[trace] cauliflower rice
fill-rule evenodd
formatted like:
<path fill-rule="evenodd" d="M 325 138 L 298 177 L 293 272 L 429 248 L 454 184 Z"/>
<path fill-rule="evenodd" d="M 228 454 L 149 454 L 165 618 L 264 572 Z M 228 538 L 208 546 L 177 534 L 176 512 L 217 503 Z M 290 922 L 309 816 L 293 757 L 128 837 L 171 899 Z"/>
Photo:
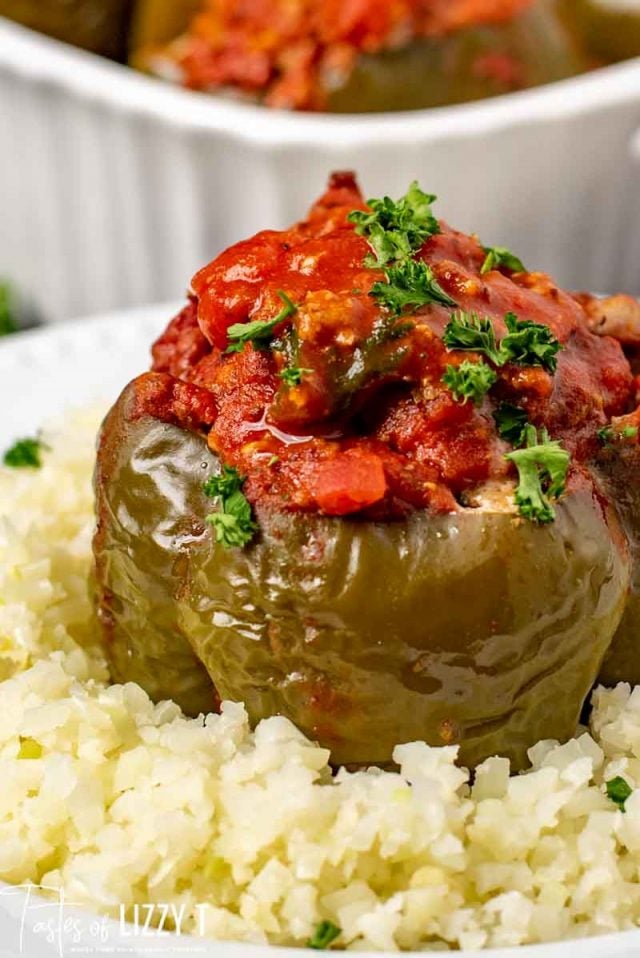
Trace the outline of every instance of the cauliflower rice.
<path fill-rule="evenodd" d="M 91 475 L 98 415 L 84 412 L 44 437 L 51 448 L 41 470 L 0 470 L 0 880 L 62 886 L 70 898 L 114 916 L 138 903 L 177 903 L 190 915 L 186 930 L 202 929 L 213 938 L 305 945 L 321 920 L 330 920 L 343 931 L 333 946 L 356 950 L 440 950 L 512 945 L 608 932 L 640 925 L 640 789 L 629 796 L 623 813 L 606 795 L 605 782 L 620 775 L 633 787 L 640 781 L 640 687 L 595 691 L 592 727 L 568 743 L 541 742 L 530 751 L 532 770 L 510 778 L 509 761 L 495 757 L 482 764 L 471 787 L 467 771 L 456 766 L 456 748 L 431 748 L 421 742 L 397 746 L 398 774 L 376 770 L 330 776 L 329 753 L 308 741 L 284 718 L 271 718 L 251 731 L 242 704 L 225 703 L 222 714 L 187 720 L 173 702 L 154 705 L 138 685 L 111 685 L 92 622 L 86 584 L 91 560 L 92 510 Z"/>

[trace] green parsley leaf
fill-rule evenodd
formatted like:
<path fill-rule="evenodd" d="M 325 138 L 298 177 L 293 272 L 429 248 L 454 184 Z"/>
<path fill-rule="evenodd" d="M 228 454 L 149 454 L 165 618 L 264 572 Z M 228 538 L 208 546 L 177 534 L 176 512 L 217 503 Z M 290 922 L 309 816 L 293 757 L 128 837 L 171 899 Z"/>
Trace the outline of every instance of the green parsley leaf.
<path fill-rule="evenodd" d="M 524 431 L 526 447 L 507 454 L 505 458 L 515 464 L 519 475 L 519 484 L 516 491 L 515 500 L 521 515 L 525 518 L 541 524 L 550 523 L 555 520 L 555 511 L 551 500 L 558 498 L 565 489 L 570 462 L 570 456 L 558 441 L 552 441 L 544 428 L 539 438 L 534 426 L 528 424 Z"/>
<path fill-rule="evenodd" d="M 484 353 L 497 367 L 509 362 L 520 365 L 539 365 L 554 373 L 557 366 L 557 354 L 562 347 L 547 326 L 527 321 L 520 321 L 514 313 L 507 313 L 505 317 L 508 333 L 498 345 L 492 322 L 488 317 L 480 318 L 477 314 L 460 311 L 452 316 L 443 336 L 443 342 L 449 349 L 474 351 Z"/>
<path fill-rule="evenodd" d="M 298 308 L 283 291 L 279 291 L 278 295 L 285 305 L 278 315 L 272 320 L 267 321 L 257 320 L 247 323 L 232 324 L 227 331 L 230 342 L 225 353 L 241 352 L 246 342 L 252 342 L 255 348 L 262 350 L 266 349 L 270 346 L 275 328 L 281 323 L 295 314 Z"/>
<path fill-rule="evenodd" d="M 637 426 L 625 426 L 620 430 L 616 429 L 611 425 L 599 429 L 597 434 L 600 441 L 604 446 L 612 446 L 622 441 L 630 441 L 638 438 L 639 430 Z"/>
<path fill-rule="evenodd" d="M 206 517 L 205 521 L 214 528 L 216 535 L 216 541 L 226 548 L 243 547 L 252 540 L 258 528 L 252 519 L 252 513 L 250 505 L 242 493 L 237 493 L 224 503 L 222 510 Z"/>
<path fill-rule="evenodd" d="M 505 317 L 505 322 L 509 331 L 506 337 L 502 340 L 501 349 L 508 361 L 519 365 L 540 366 L 551 372 L 555 372 L 557 365 L 557 354 L 562 348 L 559 342 L 553 335 L 548 326 L 525 320 L 521 322 L 514 313 L 508 312 Z"/>
<path fill-rule="evenodd" d="M 493 270 L 503 267 L 513 272 L 525 272 L 526 270 L 521 260 L 506 248 L 502 247 L 483 247 L 486 256 L 480 272 L 483 275 Z"/>
<path fill-rule="evenodd" d="M 624 813 L 626 802 L 633 792 L 633 790 L 623 777 L 617 776 L 606 783 L 606 789 L 607 795 Z"/>
<path fill-rule="evenodd" d="M 241 490 L 245 480 L 234 468 L 223 466 L 221 474 L 210 478 L 203 484 L 204 492 L 208 497 L 218 499 L 220 504 L 220 510 L 207 516 L 204 521 L 215 529 L 217 542 L 222 544 L 225 548 L 242 547 L 250 542 L 258 528 L 253 519 L 251 506 Z"/>
<path fill-rule="evenodd" d="M 493 369 L 483 362 L 473 362 L 465 360 L 460 366 L 448 365 L 442 380 L 448 387 L 457 401 L 464 403 L 470 398 L 477 407 L 482 404 L 485 396 L 497 380 L 497 376 Z"/>
<path fill-rule="evenodd" d="M 40 468 L 42 464 L 41 452 L 49 448 L 44 444 L 40 438 L 24 438 L 19 440 L 4 453 L 3 459 L 4 465 L 14 468 Z"/>
<path fill-rule="evenodd" d="M 376 301 L 396 315 L 401 315 L 406 308 L 416 309 L 429 304 L 438 304 L 448 306 L 457 305 L 440 286 L 431 267 L 423 261 L 409 260 L 386 269 L 387 282 L 376 282 L 369 293 Z"/>
<path fill-rule="evenodd" d="M 521 445 L 524 439 L 525 429 L 528 423 L 527 413 L 520 408 L 509 403 L 503 402 L 495 411 L 493 416 L 497 426 L 500 437 L 514 446 L 517 447 Z"/>
<path fill-rule="evenodd" d="M 357 233 L 368 240 L 374 252 L 374 256 L 366 261 L 368 266 L 384 266 L 391 262 L 407 259 L 422 246 L 426 239 L 441 232 L 439 224 L 430 207 L 437 197 L 423 192 L 414 180 L 404 197 L 396 202 L 387 196 L 381 199 L 369 199 L 368 204 L 371 211 L 354 211 L 348 215 L 348 220 L 355 225 Z"/>
<path fill-rule="evenodd" d="M 326 950 L 342 933 L 341 929 L 330 921 L 323 921 L 318 924 L 312 937 L 307 944 L 309 948 L 317 950 Z"/>
<path fill-rule="evenodd" d="M 447 349 L 462 351 L 471 351 L 485 354 L 495 365 L 500 366 L 504 364 L 504 356 L 497 342 L 492 322 L 487 318 L 480 318 L 477 314 L 463 311 L 458 311 L 451 319 L 444 332 L 443 341 Z"/>
<path fill-rule="evenodd" d="M 372 226 L 367 239 L 375 252 L 365 257 L 364 264 L 368 269 L 384 268 L 395 262 L 402 262 L 411 258 L 413 251 L 409 240 L 405 234 L 395 231 L 385 231 L 381 225 L 377 224 Z"/>
<path fill-rule="evenodd" d="M 206 495 L 211 498 L 228 498 L 238 491 L 241 491 L 246 477 L 241 476 L 235 468 L 223 465 L 221 473 L 210 477 L 204 484 L 203 488 Z"/>
<path fill-rule="evenodd" d="M 0 336 L 8 335 L 18 331 L 18 327 L 13 314 L 12 299 L 10 288 L 8 284 L 2 283 L 0 286 Z"/>
<path fill-rule="evenodd" d="M 313 373 L 312 369 L 297 367 L 289 367 L 284 369 L 280 372 L 279 377 L 288 387 L 295 387 L 300 385 L 302 381 L 303 375 Z"/>

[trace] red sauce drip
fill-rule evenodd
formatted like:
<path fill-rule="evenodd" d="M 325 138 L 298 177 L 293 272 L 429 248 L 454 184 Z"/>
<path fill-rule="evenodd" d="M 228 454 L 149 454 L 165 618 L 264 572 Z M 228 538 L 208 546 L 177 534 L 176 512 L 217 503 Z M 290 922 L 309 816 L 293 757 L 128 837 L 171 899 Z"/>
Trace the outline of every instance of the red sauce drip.
<path fill-rule="evenodd" d="M 382 519 L 398 517 L 413 509 L 452 511 L 463 492 L 487 480 L 504 478 L 511 470 L 503 455 L 510 450 L 498 437 L 492 414 L 498 401 L 508 401 L 524 408 L 535 426 L 543 426 L 570 451 L 578 468 L 596 453 L 598 427 L 632 409 L 636 385 L 619 342 L 590 332 L 582 304 L 542 273 L 493 272 L 480 276 L 484 253 L 477 239 L 442 225 L 442 233 L 428 240 L 418 255 L 432 266 L 442 287 L 462 308 L 492 319 L 498 337 L 505 334 L 505 312 L 548 326 L 563 346 L 554 377 L 539 367 L 506 366 L 498 370 L 499 381 L 481 407 L 457 402 L 441 380 L 447 366 L 474 356 L 446 350 L 441 338 L 452 310 L 434 305 L 418 311 L 400 338 L 376 338 L 388 316 L 368 293 L 381 274 L 362 265 L 370 248 L 346 220 L 350 211 L 366 207 L 351 174 L 338 174 L 305 221 L 283 232 L 268 231 L 230 248 L 193 279 L 194 298 L 154 347 L 154 368 L 182 381 L 183 389 L 195 391 L 191 408 L 184 395 L 169 402 L 171 421 L 180 421 L 180 407 L 187 409 L 182 424 L 192 429 L 204 396 L 210 397 L 208 442 L 224 461 L 248 477 L 245 492 L 252 503 L 293 511 L 317 511 L 332 515 L 355 514 Z M 260 350 L 247 345 L 241 353 L 225 354 L 230 324 L 273 319 L 282 309 L 281 290 L 299 307 L 295 315 L 284 322 L 271 349 Z M 299 386 L 285 386 L 279 375 L 289 363 L 292 329 L 297 337 L 297 365 L 308 370 Z M 165 385 L 158 405 L 158 416 L 168 416 Z"/>

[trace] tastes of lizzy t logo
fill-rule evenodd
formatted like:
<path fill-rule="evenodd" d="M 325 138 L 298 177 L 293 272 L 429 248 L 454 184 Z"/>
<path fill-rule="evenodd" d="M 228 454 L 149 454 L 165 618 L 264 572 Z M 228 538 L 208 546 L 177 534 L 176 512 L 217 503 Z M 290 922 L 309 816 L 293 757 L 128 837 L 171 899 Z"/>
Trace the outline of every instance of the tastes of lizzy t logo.
<path fill-rule="evenodd" d="M 81 903 L 68 900 L 63 888 L 27 883 L 17 886 L 0 885 L 0 942 L 10 949 L 9 953 L 34 958 L 66 958 L 73 955 L 152 955 L 205 954 L 204 944 L 206 904 L 195 905 L 195 915 L 184 905 L 158 903 L 138 904 L 128 908 L 122 903 L 118 908 L 119 917 L 115 920 L 80 910 Z M 183 937 L 188 917 L 190 920 L 188 937 Z"/>

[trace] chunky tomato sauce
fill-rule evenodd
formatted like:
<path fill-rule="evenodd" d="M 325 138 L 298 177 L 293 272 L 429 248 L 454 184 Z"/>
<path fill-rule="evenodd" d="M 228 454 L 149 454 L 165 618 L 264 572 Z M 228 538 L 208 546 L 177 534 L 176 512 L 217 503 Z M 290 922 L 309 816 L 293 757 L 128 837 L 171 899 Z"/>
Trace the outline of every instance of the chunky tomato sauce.
<path fill-rule="evenodd" d="M 251 504 L 293 511 L 317 511 L 329 515 L 361 514 L 371 518 L 396 518 L 416 509 L 455 511 L 481 483 L 507 477 L 513 468 L 504 457 L 512 448 L 500 439 L 492 413 L 499 402 L 509 402 L 525 410 L 532 425 L 545 428 L 571 452 L 573 482 L 598 449 L 597 431 L 613 417 L 631 413 L 637 386 L 619 341 L 590 332 L 583 303 L 558 288 L 547 274 L 496 270 L 480 275 L 485 256 L 479 240 L 441 224 L 442 233 L 428 238 L 417 255 L 433 268 L 440 286 L 463 309 L 491 319 L 499 340 L 506 333 L 505 313 L 548 326 L 562 346 L 555 375 L 538 366 L 505 365 L 497 369 L 498 381 L 480 405 L 458 401 L 442 380 L 447 367 L 474 358 L 475 354 L 448 350 L 441 340 L 453 309 L 432 304 L 411 315 L 395 337 L 387 337 L 389 314 L 368 294 L 383 272 L 363 265 L 371 248 L 346 219 L 351 210 L 367 208 L 351 174 L 337 174 L 306 220 L 285 232 L 266 231 L 229 249 L 195 276 L 191 301 L 154 346 L 154 373 L 138 380 L 140 409 L 206 434 L 212 450 L 247 478 L 244 491 Z M 298 309 L 280 323 L 266 349 L 246 344 L 241 352 L 227 353 L 230 325 L 274 318 L 283 310 L 283 292 Z M 280 375 L 290 362 L 293 342 L 298 366 L 304 371 L 299 384 L 288 385 Z"/>
<path fill-rule="evenodd" d="M 326 92 L 349 74 L 358 55 L 375 53 L 405 45 L 415 38 L 443 35 L 470 25 L 500 22 L 512 18 L 531 5 L 532 0 L 241 0 L 209 0 L 195 16 L 188 31 L 170 50 L 181 71 L 184 84 L 194 89 L 210 89 L 228 86 L 263 96 L 268 106 L 320 110 L 326 108 Z M 487 63 L 486 68 L 506 80 L 507 88 L 513 81 L 513 64 L 505 64 L 503 56 L 502 63 Z"/>

